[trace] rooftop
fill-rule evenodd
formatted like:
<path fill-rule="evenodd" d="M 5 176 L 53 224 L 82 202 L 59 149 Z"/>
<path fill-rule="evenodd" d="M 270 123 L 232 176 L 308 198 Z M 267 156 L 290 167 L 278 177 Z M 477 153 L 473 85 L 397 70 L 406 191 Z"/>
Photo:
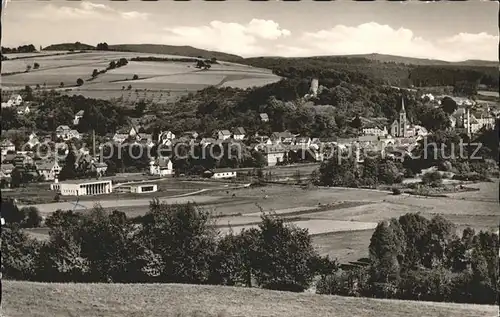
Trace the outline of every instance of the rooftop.
<path fill-rule="evenodd" d="M 94 184 L 100 184 L 105 183 L 110 184 L 112 183 L 111 179 L 101 179 L 97 180 L 81 179 L 75 179 L 77 180 L 72 180 L 60 181 L 59 184 L 77 184 L 81 185 Z"/>

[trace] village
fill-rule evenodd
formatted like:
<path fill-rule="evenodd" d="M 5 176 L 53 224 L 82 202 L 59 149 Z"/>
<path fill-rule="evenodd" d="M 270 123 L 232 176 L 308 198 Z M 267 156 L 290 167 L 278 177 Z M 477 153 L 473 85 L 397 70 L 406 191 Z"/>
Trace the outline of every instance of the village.
<path fill-rule="evenodd" d="M 78 132 L 75 128 L 84 114 L 83 110 L 78 111 L 69 125 L 61 125 L 51 133 L 38 135 L 36 131 L 32 131 L 20 148 L 16 148 L 12 140 L 3 139 L 0 144 L 2 162 L 0 180 L 3 188 L 10 187 L 13 171 L 17 170 L 28 175 L 29 182 L 49 182 L 51 189 L 63 195 L 90 195 L 107 194 L 113 191 L 111 183 L 112 177 L 116 172 L 108 173 L 108 166 L 101 154 L 104 147 L 136 146 L 148 149 L 155 147 L 163 149 L 170 148 L 169 155 L 150 156 L 149 168 L 143 171 L 145 175 L 160 177 L 171 177 L 176 175 L 172 161 L 173 149 L 180 144 L 190 146 L 197 145 L 204 149 L 216 145 L 243 148 L 261 153 L 267 167 L 277 167 L 290 164 L 289 153 L 300 153 L 303 161 L 320 163 L 330 157 L 333 148 L 352 152 L 360 163 L 363 159 L 362 153 L 370 152 L 394 159 L 400 159 L 411 152 L 430 133 L 423 126 L 412 124 L 406 114 L 404 99 L 400 99 L 398 118 L 391 123 L 385 118 L 370 118 L 358 117 L 352 118 L 352 125 L 357 127 L 359 132 L 357 137 L 347 138 L 314 138 L 285 131 L 274 132 L 270 135 L 261 135 L 257 132 L 253 135 L 247 135 L 243 127 L 236 127 L 232 130 L 216 130 L 211 138 L 203 137 L 196 131 L 184 131 L 175 133 L 171 131 L 161 131 L 155 134 L 146 132 L 143 127 L 132 124 L 112 134 L 108 134 L 101 138 L 102 143 L 96 144 L 95 135 L 88 135 Z M 457 107 L 449 117 L 451 129 L 463 131 L 470 136 L 483 129 L 494 129 L 495 113 L 491 111 L 488 105 L 482 105 L 464 97 L 437 96 L 427 93 L 420 98 L 436 102 L 436 107 L 441 106 L 441 100 L 447 98 L 456 103 Z M 58 175 L 70 150 L 75 151 L 77 156 L 76 167 L 82 166 L 94 176 L 95 180 L 69 180 L 65 182 L 58 182 Z M 202 170 L 198 176 L 216 179 L 226 179 L 237 178 L 238 174 L 246 173 L 247 169 Z M 16 107 L 18 115 L 27 115 L 31 111 L 30 102 L 24 102 L 19 94 L 14 94 L 8 101 L 2 103 L 2 108 Z M 321 87 L 316 79 L 312 79 L 310 91 L 304 98 L 314 98 Z M 81 147 L 75 148 L 74 140 L 92 140 L 92 144 L 78 143 Z M 67 188 L 87 188 L 89 184 L 96 185 L 95 190 L 72 190 Z M 259 119 L 263 122 L 269 121 L 268 113 L 259 113 Z M 40 149 L 49 149 L 44 155 L 40 155 Z M 153 191 L 155 187 L 150 186 L 148 191 Z M 100 181 L 101 176 L 107 178 Z"/>

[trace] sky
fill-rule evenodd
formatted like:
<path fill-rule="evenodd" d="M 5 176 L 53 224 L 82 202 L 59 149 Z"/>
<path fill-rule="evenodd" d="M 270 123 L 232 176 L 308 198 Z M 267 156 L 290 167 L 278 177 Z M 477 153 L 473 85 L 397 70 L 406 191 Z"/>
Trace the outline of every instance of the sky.
<path fill-rule="evenodd" d="M 95 45 L 101 41 L 110 44 L 156 44 L 183 45 L 235 54 L 245 57 L 262 56 L 281 56 L 290 57 L 376 53 L 454 61 L 471 59 L 498 60 L 499 27 L 498 20 L 498 2 L 475 0 L 460 2 L 397 2 L 379 1 L 364 3 L 342 0 L 331 2 L 316 2 L 305 0 L 297 2 L 229 0 L 222 2 L 207 2 L 200 0 L 181 2 L 166 0 L 155 2 L 143 2 L 136 0 L 123 2 L 101 1 L 60 1 L 8 0 L 2 11 L 2 46 L 12 47 L 31 43 L 37 47 L 66 42 L 79 42 Z"/>

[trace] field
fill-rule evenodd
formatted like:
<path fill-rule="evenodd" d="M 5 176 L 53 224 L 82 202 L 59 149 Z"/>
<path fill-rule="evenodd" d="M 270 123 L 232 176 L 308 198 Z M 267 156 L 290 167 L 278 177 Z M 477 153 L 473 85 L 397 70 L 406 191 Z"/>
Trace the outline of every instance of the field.
<path fill-rule="evenodd" d="M 27 85 L 34 86 L 38 85 L 57 89 L 61 82 L 67 87 L 59 90 L 69 95 L 77 94 L 89 97 L 106 99 L 123 97 L 124 102 L 134 102 L 139 99 L 151 100 L 160 104 L 175 101 L 179 96 L 211 86 L 235 87 L 243 89 L 254 86 L 261 86 L 278 81 L 280 78 L 266 69 L 261 69 L 222 61 L 214 65 L 208 70 L 196 70 L 194 62 L 183 62 L 178 59 L 192 57 L 126 52 L 86 52 L 67 55 L 53 55 L 45 56 L 38 54 L 27 55 L 26 58 L 3 61 L 2 66 L 2 85 L 4 89 L 20 89 Z M 91 80 L 91 75 L 94 69 L 103 70 L 113 61 L 123 58 L 131 59 L 135 57 L 155 57 L 176 59 L 180 61 L 131 61 L 125 66 L 108 71 Z M 35 62 L 39 64 L 40 68 L 25 72 L 27 65 L 33 66 Z M 75 87 L 78 78 L 84 79 L 84 84 L 79 87 Z M 134 94 L 135 90 L 148 90 L 146 94 L 138 95 Z M 135 75 L 139 76 L 137 80 L 132 80 Z M 129 85 L 133 86 L 131 90 L 126 89 Z"/>
<path fill-rule="evenodd" d="M 164 203 L 177 203 L 194 202 L 218 216 L 216 224 L 221 233 L 253 227 L 259 223 L 261 210 L 278 214 L 297 226 L 308 229 L 318 250 L 323 254 L 337 259 L 343 263 L 356 260 L 366 255 L 369 239 L 378 222 L 408 213 L 419 213 L 425 217 L 430 218 L 438 214 L 455 223 L 459 234 L 467 225 L 478 230 L 498 230 L 499 223 L 497 183 L 483 183 L 468 185 L 479 187 L 480 191 L 451 194 L 446 198 L 430 198 L 411 196 L 406 194 L 395 196 L 386 191 L 340 188 L 323 188 L 303 189 L 297 186 L 277 185 L 249 188 L 233 188 L 237 184 L 210 182 L 185 182 L 173 179 L 159 183 L 162 191 L 146 196 L 123 194 L 112 194 L 115 196 L 100 196 L 94 201 L 81 201 L 80 204 L 91 209 L 97 202 L 103 207 L 111 210 L 117 208 L 131 217 L 145 214 L 152 197 L 160 197 Z M 57 209 L 73 209 L 75 205 L 65 202 L 35 205 L 45 216 Z M 34 232 L 38 237 L 44 233 L 37 230 Z"/>
<path fill-rule="evenodd" d="M 168 284 L 51 284 L 13 281 L 3 281 L 3 316 L 14 317 L 65 316 L 92 316 L 121 317 L 129 316 L 160 317 L 289 317 L 349 317 L 353 316 L 366 317 L 384 316 L 391 317 L 415 316 L 424 317 L 446 316 L 461 317 L 493 317 L 498 315 L 498 308 L 494 306 L 388 300 L 319 295 L 299 293 L 271 291 L 256 289 L 213 286 L 203 286 Z"/>

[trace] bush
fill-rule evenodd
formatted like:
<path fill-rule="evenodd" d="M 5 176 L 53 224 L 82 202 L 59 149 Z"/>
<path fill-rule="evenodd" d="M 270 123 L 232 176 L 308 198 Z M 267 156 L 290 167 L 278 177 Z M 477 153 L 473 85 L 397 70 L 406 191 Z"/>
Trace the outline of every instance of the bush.
<path fill-rule="evenodd" d="M 26 215 L 26 217 L 23 224 L 23 227 L 28 228 L 35 228 L 40 227 L 42 222 L 42 218 L 40 215 L 39 210 L 35 207 L 24 207 L 26 208 L 22 208 L 22 213 Z"/>
<path fill-rule="evenodd" d="M 36 240 L 29 238 L 27 234 L 23 233 L 18 226 L 2 226 L 1 238 L 2 270 L 3 278 L 7 278 L 25 280 L 31 280 L 35 278 L 38 269 L 37 262 L 41 245 Z"/>
<path fill-rule="evenodd" d="M 133 80 L 137 80 L 139 78 L 137 74 L 134 74 L 133 76 Z"/>
<path fill-rule="evenodd" d="M 436 171 L 432 172 L 429 172 L 425 173 L 422 177 L 422 183 L 426 185 L 428 185 L 432 187 L 437 187 L 441 185 L 442 183 L 442 176 L 440 172 Z"/>
<path fill-rule="evenodd" d="M 401 192 L 400 188 L 394 187 L 393 186 L 392 191 L 393 195 L 400 195 L 401 193 Z"/>
<path fill-rule="evenodd" d="M 366 289 L 368 276 L 368 272 L 364 267 L 359 269 L 345 270 L 340 270 L 330 275 L 324 276 L 316 283 L 316 293 L 319 294 L 338 295 L 343 296 L 361 296 L 367 291 Z"/>
<path fill-rule="evenodd" d="M 76 82 L 78 86 L 79 86 L 83 85 L 84 81 L 80 78 L 78 78 Z"/>

